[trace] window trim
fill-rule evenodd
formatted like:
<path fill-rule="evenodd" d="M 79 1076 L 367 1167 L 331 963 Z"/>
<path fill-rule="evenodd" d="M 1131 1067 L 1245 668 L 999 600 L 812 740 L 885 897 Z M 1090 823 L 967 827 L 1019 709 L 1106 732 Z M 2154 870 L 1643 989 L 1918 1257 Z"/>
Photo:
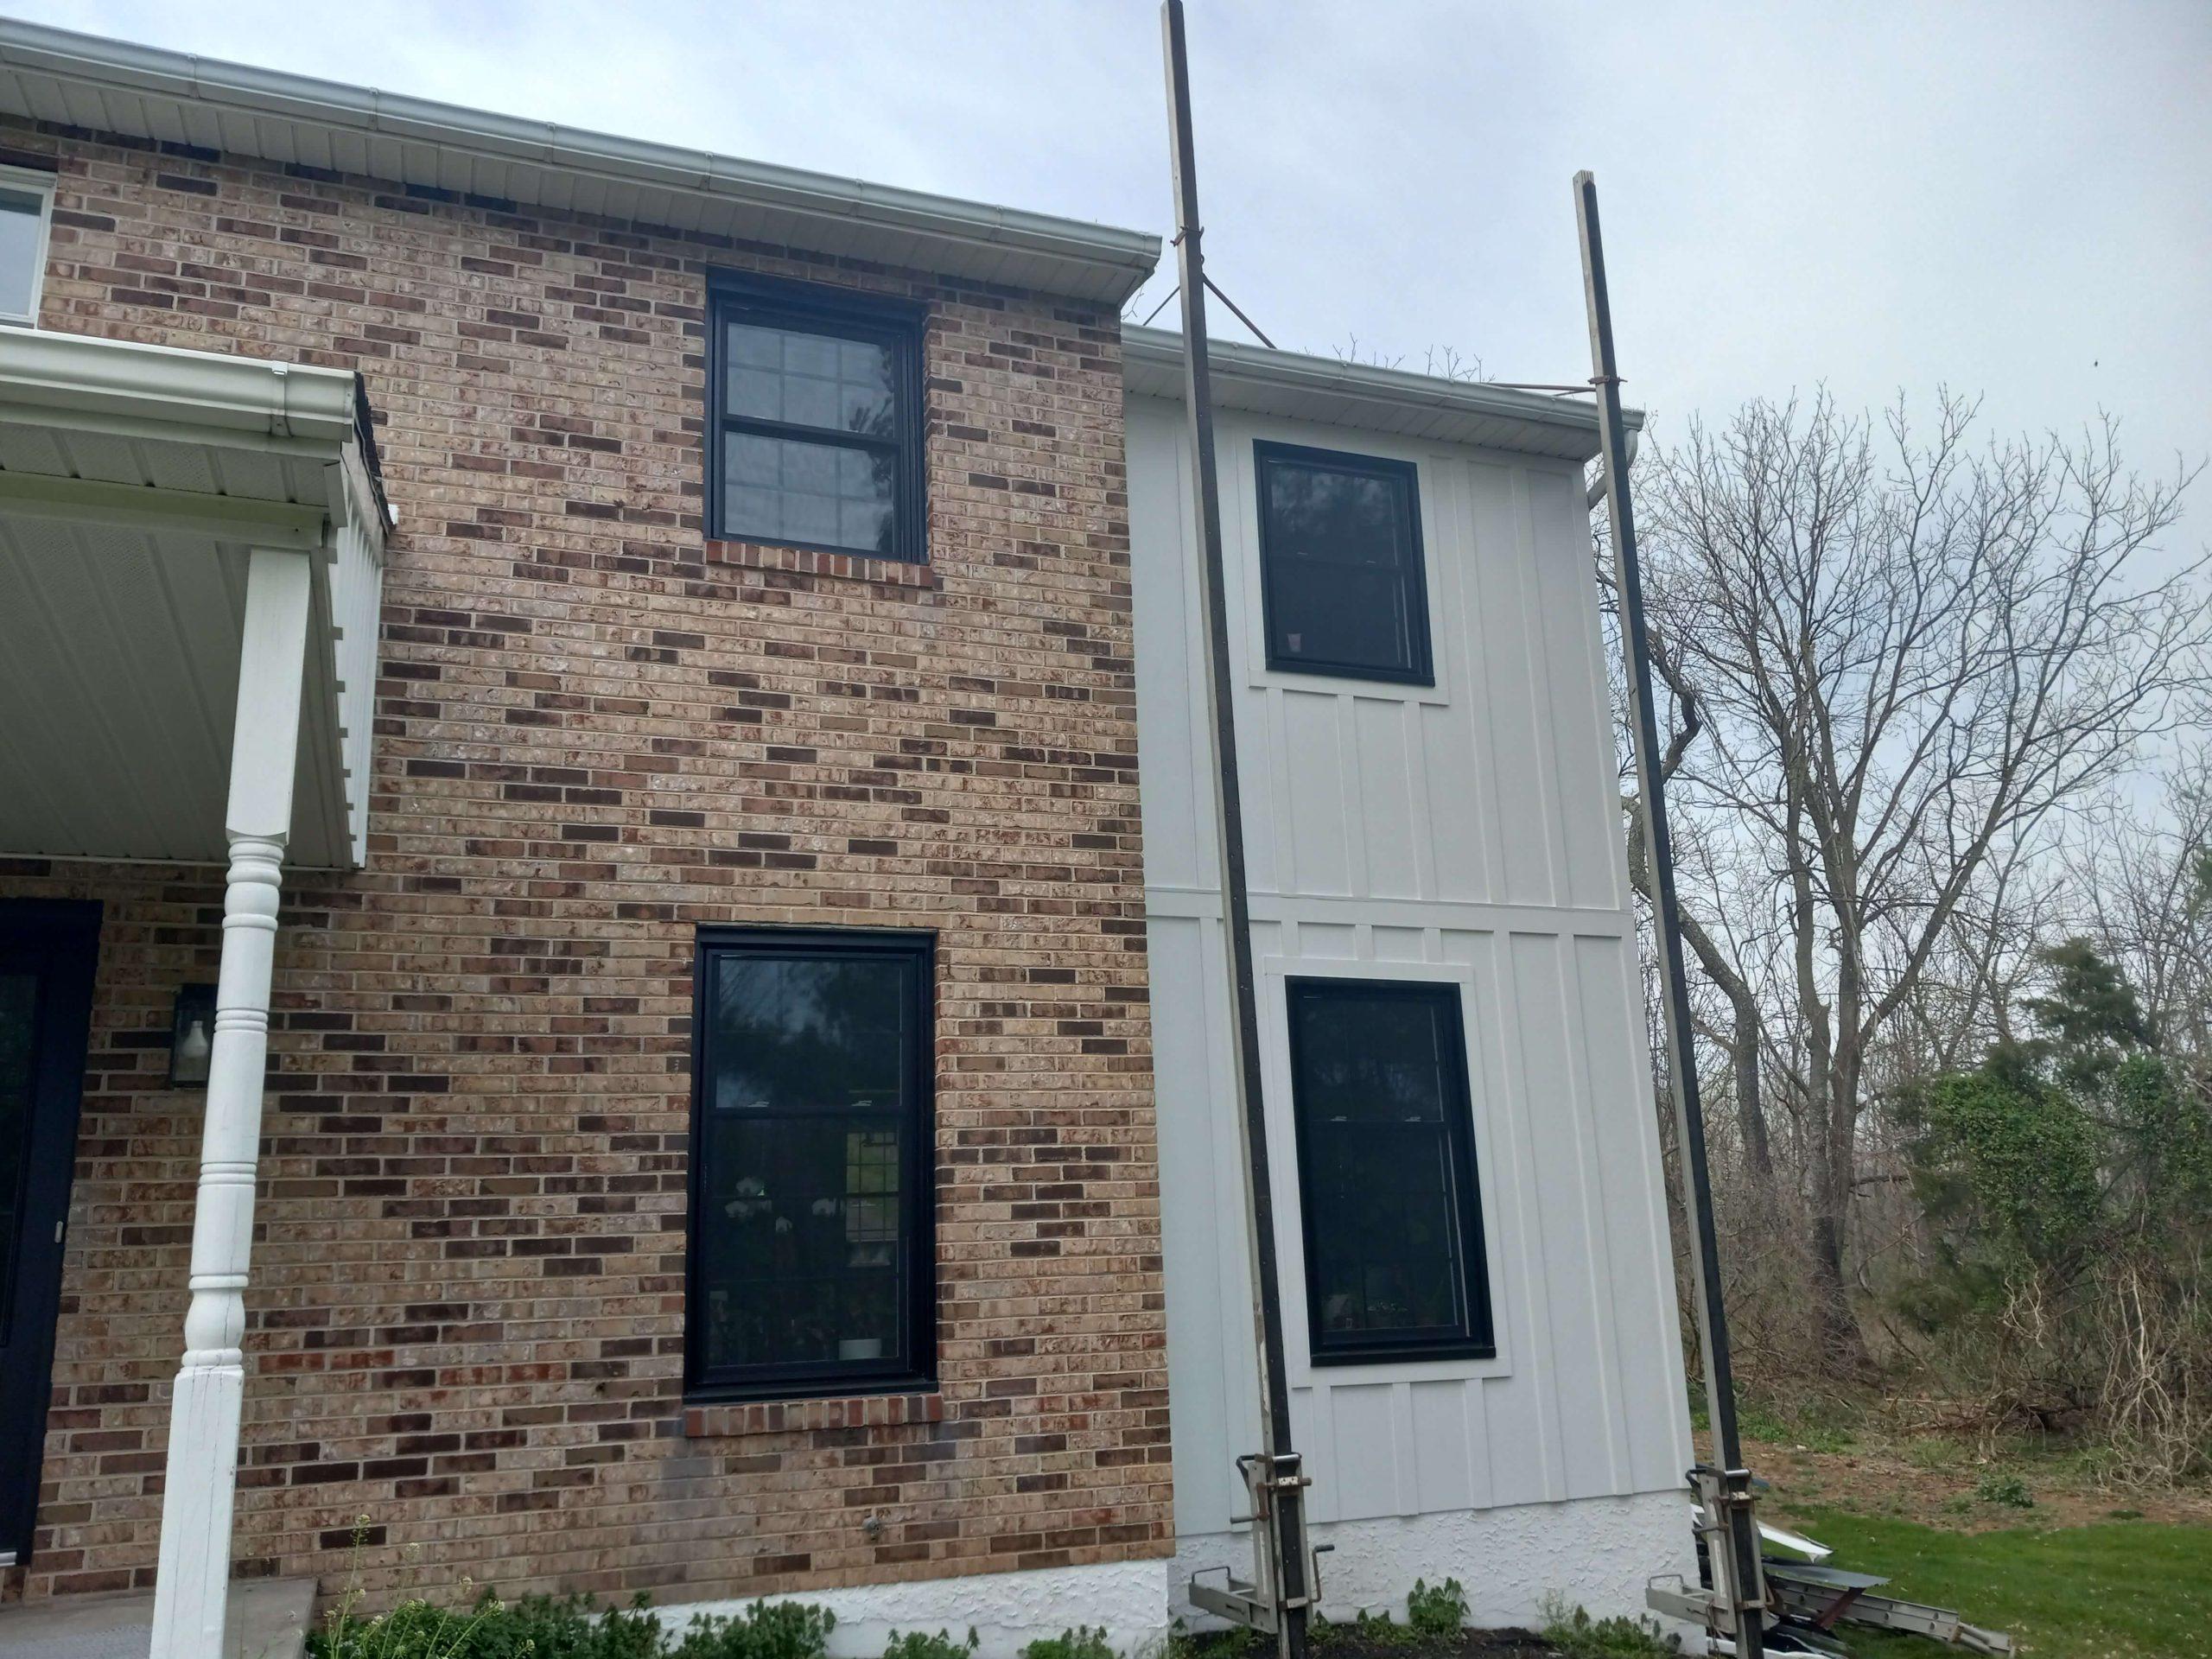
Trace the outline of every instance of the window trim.
<path fill-rule="evenodd" d="M 937 1314 L 935 1093 L 936 933 L 917 930 L 826 929 L 700 925 L 694 944 L 690 1109 L 686 1183 L 683 1353 L 683 1399 L 688 1403 L 815 1399 L 930 1391 L 937 1386 Z M 763 955 L 810 957 L 888 956 L 909 958 L 916 964 L 918 1039 L 908 1064 L 913 1117 L 903 1178 L 916 1199 L 906 1218 L 906 1243 L 911 1254 L 904 1352 L 887 1361 L 819 1362 L 709 1371 L 705 1353 L 705 1323 L 692 1314 L 704 1305 L 698 1243 L 704 1158 L 706 1084 L 712 1073 L 708 997 L 712 955 L 747 950 Z"/>
<path fill-rule="evenodd" d="M 1418 462 L 1411 461 L 1339 451 L 1266 439 L 1254 440 L 1254 513 L 1265 661 L 1268 671 L 1428 688 L 1436 685 L 1427 589 Z M 1278 654 L 1273 575 L 1268 549 L 1269 502 L 1268 479 L 1271 467 L 1282 463 L 1358 474 L 1402 482 L 1405 487 L 1410 563 L 1405 576 L 1409 642 L 1414 647 L 1412 665 L 1403 671 L 1332 662 L 1307 657 L 1287 658 Z"/>
<path fill-rule="evenodd" d="M 927 311 L 917 303 L 818 284 L 715 269 L 709 272 L 705 339 L 706 384 L 702 423 L 706 538 L 826 553 L 884 563 L 927 564 L 925 447 L 927 433 L 922 356 Z M 784 538 L 767 540 L 729 532 L 723 524 L 724 439 L 732 430 L 898 456 L 893 501 L 896 532 L 892 552 Z M 831 429 L 728 415 L 726 405 L 724 324 L 736 317 L 772 327 L 864 341 L 885 346 L 893 358 L 897 436 L 890 440 L 868 439 Z"/>
<path fill-rule="evenodd" d="M 33 257 L 27 313 L 0 310 L 0 327 L 36 327 L 43 292 L 43 283 L 50 259 L 52 223 L 55 207 L 56 176 L 54 173 L 0 163 L 0 187 L 35 195 L 40 200 L 39 226 Z"/>
<path fill-rule="evenodd" d="M 1314 1368 L 1440 1360 L 1492 1360 L 1498 1353 L 1467 1055 L 1464 986 L 1455 980 L 1357 978 L 1332 973 L 1322 976 L 1287 975 L 1283 982 L 1288 1048 L 1287 1099 L 1298 1176 L 1309 1363 Z M 1431 1339 L 1386 1335 L 1377 1338 L 1325 1338 L 1317 1266 L 1319 1261 L 1313 1198 L 1316 1169 L 1300 1096 L 1302 997 L 1332 995 L 1382 996 L 1436 1003 L 1447 1014 L 1451 1039 L 1446 1046 L 1446 1129 L 1454 1178 L 1453 1217 L 1459 1239 L 1461 1332 Z"/>

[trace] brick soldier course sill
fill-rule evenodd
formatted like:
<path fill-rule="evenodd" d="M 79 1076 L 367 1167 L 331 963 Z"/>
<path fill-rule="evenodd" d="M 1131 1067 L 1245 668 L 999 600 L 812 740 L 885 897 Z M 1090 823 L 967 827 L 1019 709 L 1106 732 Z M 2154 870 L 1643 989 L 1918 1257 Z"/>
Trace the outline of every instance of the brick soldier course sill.
<path fill-rule="evenodd" d="M 708 539 L 705 554 L 708 563 L 865 582 L 896 587 L 937 589 L 941 586 L 934 568 L 930 563 L 766 544 Z"/>
<path fill-rule="evenodd" d="M 686 1438 L 709 1438 L 865 1427 L 893 1427 L 943 1421 L 945 1404 L 942 1394 L 931 1392 L 815 1400 L 691 1405 L 684 1411 L 683 1429 Z"/>

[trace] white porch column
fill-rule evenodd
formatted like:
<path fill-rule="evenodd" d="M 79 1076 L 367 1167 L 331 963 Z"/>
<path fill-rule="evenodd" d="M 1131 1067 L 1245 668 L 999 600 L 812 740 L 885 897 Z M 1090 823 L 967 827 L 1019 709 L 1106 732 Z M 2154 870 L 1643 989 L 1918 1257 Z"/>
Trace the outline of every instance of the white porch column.
<path fill-rule="evenodd" d="M 171 1410 L 151 1659 L 219 1659 L 225 1626 L 244 1376 L 242 1345 L 281 866 L 290 821 L 311 587 L 310 554 L 258 549 L 251 553 L 226 826 L 230 848 L 214 1035 L 211 1050 L 182 1358 Z"/>

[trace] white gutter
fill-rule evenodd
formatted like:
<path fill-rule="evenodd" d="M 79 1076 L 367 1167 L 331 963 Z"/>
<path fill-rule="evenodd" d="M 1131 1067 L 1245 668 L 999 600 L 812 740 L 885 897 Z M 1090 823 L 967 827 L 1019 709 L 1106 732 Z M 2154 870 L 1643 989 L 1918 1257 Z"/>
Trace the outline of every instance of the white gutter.
<path fill-rule="evenodd" d="M 92 336 L 10 328 L 0 331 L 0 408 L 41 407 L 342 445 L 356 435 L 356 376 L 350 371 L 171 348 Z"/>
<path fill-rule="evenodd" d="M 1151 275 L 1161 250 L 1157 236 L 1135 232 L 627 138 L 103 38 L 13 19 L 0 18 L 0 68 L 43 73 L 130 97 L 164 97 L 267 119 L 403 140 L 499 161 L 531 163 L 566 173 L 716 198 L 824 220 L 845 221 L 959 245 L 1025 253 L 1103 269 L 1116 277 L 1110 297 L 1118 303 Z"/>
<path fill-rule="evenodd" d="M 1217 396 L 1227 401 L 1239 387 L 1262 388 L 1311 402 L 1316 419 L 1344 421 L 1345 404 L 1378 409 L 1418 409 L 1478 419 L 1509 422 L 1586 438 L 1590 453 L 1597 448 L 1597 411 L 1590 400 L 1513 389 L 1483 381 L 1463 381 L 1214 339 L 1209 342 L 1209 356 Z M 1124 355 L 1132 390 L 1179 397 L 1184 350 L 1179 332 L 1128 326 L 1123 332 Z M 1642 411 L 1623 411 L 1630 429 L 1642 425 Z"/>

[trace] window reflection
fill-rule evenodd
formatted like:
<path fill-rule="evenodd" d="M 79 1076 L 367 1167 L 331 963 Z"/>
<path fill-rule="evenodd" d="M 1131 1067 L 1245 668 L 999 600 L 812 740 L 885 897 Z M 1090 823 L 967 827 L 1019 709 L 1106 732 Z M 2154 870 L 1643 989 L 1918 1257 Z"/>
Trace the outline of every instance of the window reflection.
<path fill-rule="evenodd" d="M 780 1379 L 868 1378 L 914 1372 L 924 1362 L 928 1331 L 916 1332 L 914 1309 L 927 1301 L 926 1194 L 915 1174 L 929 1166 L 922 1066 L 926 1063 L 927 943 L 867 935 L 844 950 L 827 934 L 794 949 L 766 934 L 706 947 L 699 1167 L 695 1173 L 693 1380 L 708 1387 L 772 1385 Z"/>
<path fill-rule="evenodd" d="M 1309 1309 L 1315 1358 L 1382 1357 L 1452 1348 L 1466 1352 L 1489 1344 L 1490 1334 L 1457 989 L 1452 987 L 1295 980 L 1290 988 L 1293 1084 L 1307 1254 Z"/>
<path fill-rule="evenodd" d="M 1262 569 L 1271 667 L 1426 683 L 1431 678 L 1424 580 L 1417 524 L 1414 468 L 1407 464 L 1264 442 L 1256 447 Z"/>

